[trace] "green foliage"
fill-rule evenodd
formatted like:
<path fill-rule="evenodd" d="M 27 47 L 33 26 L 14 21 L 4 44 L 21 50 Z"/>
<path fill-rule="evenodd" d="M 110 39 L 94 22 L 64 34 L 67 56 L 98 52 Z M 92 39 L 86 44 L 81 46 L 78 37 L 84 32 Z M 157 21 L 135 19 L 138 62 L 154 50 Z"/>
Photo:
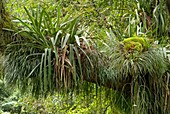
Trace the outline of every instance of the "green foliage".
<path fill-rule="evenodd" d="M 21 105 L 18 103 L 17 98 L 18 100 L 17 96 L 18 97 L 14 92 L 13 95 L 10 96 L 6 98 L 5 99 L 1 104 L 0 109 L 1 110 L 5 113 L 5 112 L 16 113 L 20 113 L 21 111 Z"/>
<path fill-rule="evenodd" d="M 21 113 L 63 113 L 73 114 L 74 113 L 82 114 L 84 113 L 88 114 L 103 113 L 109 113 L 124 114 L 123 109 L 118 108 L 118 104 L 117 106 L 116 103 L 109 101 L 111 100 L 107 97 L 114 97 L 114 95 L 118 94 L 111 90 L 109 92 L 113 93 L 112 94 L 112 96 L 108 96 L 107 92 L 109 91 L 103 91 L 99 94 L 96 94 L 97 91 L 102 91 L 100 90 L 105 88 L 96 88 L 96 90 L 89 90 L 92 92 L 88 93 L 85 93 L 83 92 L 79 94 L 73 93 L 74 94 L 64 95 L 64 94 L 62 95 L 56 94 L 48 96 L 47 97 L 46 99 L 42 98 L 40 99 L 36 99 L 29 94 L 26 95 L 20 98 L 18 102 L 22 107 L 21 109 Z M 101 105 L 98 104 L 100 103 Z"/>
<path fill-rule="evenodd" d="M 35 9 L 39 6 L 45 6 L 43 7 L 47 6 L 45 7 L 50 9 L 49 10 L 55 9 L 54 8 L 54 4 L 51 4 L 55 2 L 55 0 L 47 0 L 49 1 L 44 0 L 46 1 L 32 0 L 27 1 L 29 0 L 21 0 L 23 1 L 15 0 L 9 0 L 7 1 L 5 0 L 5 6 L 7 11 L 10 12 L 10 15 L 20 18 L 25 19 L 29 18 L 28 17 L 23 7 L 26 6 L 29 10 L 34 9 Z"/>
<path fill-rule="evenodd" d="M 17 102 L 18 96 L 18 92 L 14 92 L 14 90 L 6 86 L 4 81 L 2 80 L 0 80 L 0 113 L 1 111 L 4 112 L 19 113 L 21 108 L 19 105 L 15 105 L 19 102 Z"/>
<path fill-rule="evenodd" d="M 145 114 L 150 113 L 158 114 L 167 112 L 167 106 L 163 107 L 167 102 L 167 97 L 168 83 L 169 62 L 165 59 L 160 50 L 153 47 L 145 37 L 159 40 L 161 44 L 167 45 L 168 38 L 167 33 L 168 25 L 168 18 L 166 14 L 165 5 L 163 1 L 153 4 L 154 0 L 149 0 L 145 6 L 146 0 L 131 1 L 131 0 L 116 1 L 106 0 L 101 1 L 97 0 L 93 1 L 88 0 L 84 1 L 80 0 L 62 0 L 54 3 L 53 0 L 38 2 L 40 1 L 24 1 L 18 2 L 17 0 L 13 1 L 9 0 L 8 10 L 13 10 L 13 14 L 17 20 L 13 20 L 20 27 L 14 36 L 18 34 L 22 36 L 15 39 L 12 43 L 8 44 L 5 53 L 5 81 L 9 84 L 17 84 L 22 91 L 31 90 L 34 96 L 38 96 L 42 99 L 37 100 L 29 96 L 21 98 L 19 102 L 22 104 L 22 112 L 47 113 L 96 113 L 141 113 Z M 48 92 L 53 93 L 56 89 L 58 97 L 48 96 Z M 19 7 L 26 3 L 30 5 L 23 9 Z M 90 83 L 82 83 L 84 81 L 95 83 L 97 85 L 87 85 Z M 115 91 L 101 87 L 101 86 L 117 89 Z M 91 41 L 91 38 L 95 39 L 95 43 Z M 121 92 L 121 94 L 115 94 L 114 92 Z M 45 95 L 47 99 L 42 98 Z M 156 45 L 155 47 L 160 47 Z"/>
<path fill-rule="evenodd" d="M 9 93 L 6 89 L 3 81 L 1 79 L 0 82 L 0 101 L 2 102 L 5 98 L 9 96 Z"/>
<path fill-rule="evenodd" d="M 28 85 L 30 85 L 32 92 L 36 95 L 40 94 L 46 95 L 50 91 L 58 90 L 62 88 L 68 89 L 73 86 L 78 84 L 76 83 L 80 81 L 84 78 L 83 77 L 82 72 L 83 68 L 82 67 L 82 59 L 88 59 L 88 62 L 92 63 L 91 62 L 87 54 L 88 50 L 90 53 L 89 40 L 90 39 L 86 39 L 81 28 L 79 28 L 83 25 L 79 25 L 79 17 L 72 18 L 72 15 L 63 15 L 59 6 L 58 5 L 57 12 L 57 16 L 53 18 L 49 14 L 44 8 L 38 7 L 36 11 L 32 10 L 32 12 L 30 12 L 25 8 L 26 13 L 29 18 L 29 22 L 25 22 L 21 19 L 17 18 L 21 23 L 25 27 L 16 33 L 22 35 L 22 38 L 16 40 L 8 45 L 5 54 L 6 58 L 5 59 L 5 79 L 8 84 L 17 83 L 22 90 L 26 90 Z"/>
<path fill-rule="evenodd" d="M 140 53 L 129 53 L 125 52 L 124 54 L 118 45 L 117 50 L 113 51 L 112 50 L 112 55 L 111 62 L 112 68 L 115 72 L 115 74 L 114 78 L 117 88 L 124 88 L 125 93 L 129 94 L 130 92 L 131 99 L 131 103 L 135 105 L 137 105 L 137 107 L 132 107 L 132 112 L 139 113 L 147 113 L 147 111 L 157 113 L 164 112 L 163 106 L 165 101 L 166 100 L 161 97 L 165 95 L 165 91 L 164 86 L 165 86 L 164 79 L 164 75 L 168 70 L 167 63 L 163 56 L 162 55 L 159 50 L 155 49 L 150 49 L 150 47 L 147 51 L 141 52 L 142 47 L 140 47 L 141 49 L 140 48 Z M 134 42 L 131 43 L 135 43 L 132 46 L 135 44 L 135 46 L 142 46 Z M 129 48 L 125 46 L 124 48 L 129 49 Z M 137 51 L 139 48 L 135 47 Z M 149 107 L 153 107 L 150 110 Z M 130 44 L 126 42 L 128 45 Z M 130 38 L 129 41 L 131 42 Z"/>

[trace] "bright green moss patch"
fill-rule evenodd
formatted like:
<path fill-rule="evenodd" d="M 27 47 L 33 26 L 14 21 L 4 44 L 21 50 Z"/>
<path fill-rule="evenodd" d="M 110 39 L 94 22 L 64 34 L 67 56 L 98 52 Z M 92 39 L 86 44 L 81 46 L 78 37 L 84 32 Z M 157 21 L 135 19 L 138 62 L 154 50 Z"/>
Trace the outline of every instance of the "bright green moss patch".
<path fill-rule="evenodd" d="M 131 37 L 126 39 L 125 38 L 122 42 L 124 45 L 124 50 L 128 52 L 132 52 L 136 51 L 140 52 L 147 51 L 149 47 L 150 47 L 148 42 L 146 38 L 140 37 Z"/>

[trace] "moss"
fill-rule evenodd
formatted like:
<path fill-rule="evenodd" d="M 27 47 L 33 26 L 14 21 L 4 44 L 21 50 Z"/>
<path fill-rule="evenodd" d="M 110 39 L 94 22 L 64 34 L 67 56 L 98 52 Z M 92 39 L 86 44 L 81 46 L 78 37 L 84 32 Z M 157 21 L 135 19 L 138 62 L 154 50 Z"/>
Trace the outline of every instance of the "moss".
<path fill-rule="evenodd" d="M 11 31 L 8 30 L 13 29 L 14 29 L 14 27 L 11 21 L 11 18 L 7 12 L 6 12 L 5 8 L 4 4 L 5 5 L 3 0 L 0 0 L 0 53 L 3 53 L 7 44 L 13 40 L 8 40 L 11 39 L 12 33 L 11 35 Z M 6 28 L 8 29 L 3 29 Z"/>
<path fill-rule="evenodd" d="M 2 33 L 1 29 L 4 28 L 12 28 L 12 25 L 11 20 L 9 15 L 5 10 L 4 4 L 3 0 L 0 0 L 0 30 Z"/>
<path fill-rule="evenodd" d="M 129 43 L 128 41 L 124 47 L 125 50 L 129 51 L 133 51 L 134 50 L 135 51 L 142 52 L 143 48 L 142 44 L 138 42 L 130 41 Z"/>
<path fill-rule="evenodd" d="M 124 44 L 124 50 L 130 52 L 138 51 L 139 52 L 147 51 L 150 46 L 146 38 L 140 37 L 132 37 L 125 39 L 121 42 Z"/>

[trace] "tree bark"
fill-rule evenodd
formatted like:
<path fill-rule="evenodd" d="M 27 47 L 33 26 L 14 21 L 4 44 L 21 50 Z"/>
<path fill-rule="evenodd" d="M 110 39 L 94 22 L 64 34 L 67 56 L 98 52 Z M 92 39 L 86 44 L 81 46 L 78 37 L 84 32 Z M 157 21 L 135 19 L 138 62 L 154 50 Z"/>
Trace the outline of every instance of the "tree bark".
<path fill-rule="evenodd" d="M 3 10 L 3 5 L 2 0 L 0 0 L 0 31 L 2 29 L 3 25 L 3 18 L 2 17 L 3 12 L 2 8 Z"/>
<path fill-rule="evenodd" d="M 2 28 L 4 27 L 5 17 L 4 16 L 6 15 L 4 6 L 3 1 L 4 0 L 0 0 L 0 29 L 2 33 Z"/>
<path fill-rule="evenodd" d="M 5 47 L 7 44 L 11 42 L 11 37 L 13 33 L 13 32 L 6 29 L 2 29 L 4 28 L 8 28 L 9 29 L 13 28 L 10 17 L 6 11 L 4 5 L 4 0 L 0 0 L 0 52 L 3 53 L 5 49 Z"/>
<path fill-rule="evenodd" d="M 2 28 L 12 28 L 12 22 L 11 24 L 10 14 L 9 16 L 5 9 L 4 4 L 4 0 L 0 0 L 0 29 L 2 32 Z"/>
<path fill-rule="evenodd" d="M 166 3 L 169 14 L 170 12 L 170 0 L 166 0 Z"/>

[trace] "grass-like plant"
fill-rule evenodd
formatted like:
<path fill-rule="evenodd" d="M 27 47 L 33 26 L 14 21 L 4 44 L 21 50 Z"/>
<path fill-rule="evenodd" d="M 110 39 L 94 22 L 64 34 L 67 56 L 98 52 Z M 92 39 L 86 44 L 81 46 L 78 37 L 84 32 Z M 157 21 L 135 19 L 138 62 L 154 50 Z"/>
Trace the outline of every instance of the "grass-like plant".
<path fill-rule="evenodd" d="M 112 86 L 113 86 L 119 90 L 125 92 L 126 96 L 130 96 L 131 98 L 131 111 L 134 113 L 144 113 L 142 114 L 151 113 L 165 113 L 164 105 L 166 101 L 164 96 L 166 92 L 165 88 L 165 84 L 166 72 L 168 71 L 167 62 L 166 60 L 159 49 L 155 49 L 151 47 L 146 39 L 142 37 L 132 37 L 130 38 L 124 39 L 123 41 L 115 45 L 115 47 L 110 50 L 112 53 L 110 57 L 110 63 L 111 67 L 109 68 L 114 71 L 114 75 L 113 76 L 109 78 L 114 82 Z"/>
<path fill-rule="evenodd" d="M 69 88 L 77 85 L 77 82 L 83 79 L 82 69 L 83 71 L 82 64 L 82 59 L 88 59 L 88 62 L 92 63 L 91 62 L 87 54 L 90 49 L 88 42 L 89 39 L 83 38 L 83 31 L 79 29 L 80 27 L 79 21 L 80 17 L 74 17 L 71 15 L 62 15 L 60 7 L 57 8 L 57 14 L 54 19 L 54 17 L 48 14 L 48 11 L 40 7 L 36 11 L 32 10 L 33 11 L 29 12 L 26 7 L 25 10 L 29 18 L 28 21 L 24 21 L 21 19 L 17 18 L 23 26 L 24 28 L 17 32 L 16 34 L 20 34 L 22 37 L 17 39 L 13 42 L 8 45 L 5 54 L 6 58 L 5 59 L 5 79 L 8 84 L 17 83 L 23 89 L 21 90 L 25 90 L 29 87 L 36 96 L 41 93 L 45 95 L 50 91 L 57 89 L 58 90 L 61 88 Z"/>

